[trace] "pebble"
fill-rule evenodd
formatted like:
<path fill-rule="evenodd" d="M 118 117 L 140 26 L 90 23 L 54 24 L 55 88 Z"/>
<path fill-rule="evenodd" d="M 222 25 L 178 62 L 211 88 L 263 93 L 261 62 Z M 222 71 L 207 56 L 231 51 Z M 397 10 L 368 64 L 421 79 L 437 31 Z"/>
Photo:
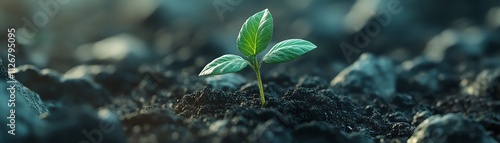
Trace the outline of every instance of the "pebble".
<path fill-rule="evenodd" d="M 484 44 L 486 44 L 488 36 L 486 30 L 471 24 L 470 25 L 470 21 L 464 20 L 466 21 L 456 21 L 456 24 L 450 28 L 444 30 L 429 41 L 424 51 L 424 55 L 434 62 L 447 62 L 456 63 L 471 58 L 480 56 L 484 52 L 485 48 Z"/>
<path fill-rule="evenodd" d="M 151 58 L 150 52 L 148 48 L 145 43 L 141 40 L 131 35 L 127 34 L 122 34 L 104 39 L 95 43 L 86 44 L 81 46 L 77 48 L 77 52 L 76 58 L 81 62 L 89 62 L 100 63 L 115 64 L 121 67 L 130 68 L 135 68 Z M 112 50 L 114 52 L 108 52 Z"/>
<path fill-rule="evenodd" d="M 411 137 L 409 138 L 408 143 L 426 143 L 430 142 L 437 143 L 491 143 L 498 143 L 492 137 L 488 136 L 484 128 L 479 124 L 461 115 L 455 114 L 447 114 L 445 115 L 435 115 L 430 117 L 421 123 L 417 128 Z"/>
<path fill-rule="evenodd" d="M 396 90 L 396 75 L 394 71 L 395 68 L 391 60 L 383 57 L 376 57 L 372 54 L 368 53 L 365 53 L 354 63 L 345 69 L 336 76 L 330 83 L 331 86 L 338 88 L 343 88 L 349 90 L 350 92 L 357 93 L 374 94 L 381 97 L 386 100 L 392 100 L 392 94 L 394 94 Z"/>
<path fill-rule="evenodd" d="M 490 96 L 496 99 L 500 99 L 500 68 L 495 68 L 497 69 L 486 69 L 479 73 L 473 83 L 462 88 L 462 92 L 469 95 L 478 96 Z"/>
<path fill-rule="evenodd" d="M 432 114 L 430 111 L 426 110 L 425 111 L 421 111 L 416 113 L 413 117 L 412 125 L 415 126 L 416 126 L 423 122 L 423 121 L 433 115 Z"/>
<path fill-rule="evenodd" d="M 440 88 L 440 85 L 438 79 L 439 70 L 436 68 L 437 64 L 431 61 L 424 57 L 418 57 L 414 59 L 406 61 L 397 67 L 398 78 L 397 82 L 398 86 L 397 90 L 403 92 L 410 92 L 415 91 L 431 93 L 437 92 Z"/>
<path fill-rule="evenodd" d="M 62 91 L 63 97 L 63 101 L 70 104 L 89 104 L 95 107 L 100 107 L 112 102 L 111 101 L 111 93 L 100 85 L 96 83 L 92 80 L 88 78 L 62 78 L 62 85 L 61 89 L 65 89 Z"/>
<path fill-rule="evenodd" d="M 117 92 L 123 92 L 125 93 L 130 92 L 134 85 L 137 85 L 141 78 L 141 76 L 136 71 L 123 69 L 118 69 L 118 67 L 111 65 L 79 65 L 74 67 L 67 71 L 64 75 L 65 78 L 91 78 L 95 82 L 102 85 L 108 89 L 112 92 L 116 93 Z M 120 83 L 122 84 L 115 84 Z"/>
<path fill-rule="evenodd" d="M 18 77 L 32 89 L 36 92 L 40 92 L 42 100 L 51 100 L 56 101 L 63 100 L 70 103 L 81 103 L 86 104 L 88 103 L 96 107 L 102 106 L 110 102 L 111 93 L 101 85 L 92 80 L 91 72 L 87 71 L 79 70 L 79 68 L 70 71 L 63 75 L 55 71 L 50 69 L 46 69 L 40 70 L 33 66 L 20 66 L 18 73 L 19 73 Z M 93 71 L 95 72 L 97 70 L 88 68 Z"/>
<path fill-rule="evenodd" d="M 32 65 L 24 65 L 19 67 L 18 66 L 18 70 L 16 74 L 16 78 L 27 87 L 40 95 L 40 98 L 44 100 L 56 100 L 60 98 L 62 94 L 58 94 L 62 89 L 58 87 L 61 87 L 61 79 L 62 75 L 56 71 L 49 69 L 40 69 Z"/>
<path fill-rule="evenodd" d="M 41 124 L 40 116 L 43 114 L 47 114 L 48 110 L 40 98 L 39 95 L 25 87 L 15 79 L 13 84 L 7 82 L 12 81 L 9 77 L 6 69 L 3 65 L 0 58 L 0 89 L 8 89 L 12 84 L 15 85 L 14 96 L 10 96 L 12 92 L 9 92 L 9 90 L 0 90 L 0 101 L 5 102 L 0 105 L 0 115 L 3 119 L 0 119 L 0 123 L 4 127 L 0 128 L 1 135 L 0 142 L 4 143 L 11 142 L 32 142 L 37 141 L 30 138 L 33 134 L 31 129 L 35 128 L 39 128 Z M 8 134 L 8 131 L 14 129 L 16 130 L 14 132 L 15 136 Z M 15 103 L 15 105 L 11 104 L 10 108 L 9 106 L 8 100 L 16 100 L 9 103 Z M 7 125 L 10 123 L 14 123 L 13 125 Z M 14 110 L 14 114 L 10 113 Z M 12 117 L 12 120 L 7 118 Z"/>

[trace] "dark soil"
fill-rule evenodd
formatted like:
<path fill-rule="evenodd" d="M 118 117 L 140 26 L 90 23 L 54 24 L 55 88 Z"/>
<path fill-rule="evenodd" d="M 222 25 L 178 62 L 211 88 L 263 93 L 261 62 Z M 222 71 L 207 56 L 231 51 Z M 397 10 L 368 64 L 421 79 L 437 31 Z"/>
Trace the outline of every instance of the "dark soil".
<path fill-rule="evenodd" d="M 370 72 L 370 67 L 384 71 L 384 62 L 371 55 L 367 55 L 368 61 L 358 60 L 354 65 L 362 63 L 371 65 L 358 69 L 346 67 L 347 74 L 339 73 L 350 83 L 337 87 L 321 76 L 311 75 L 296 76 L 287 74 L 273 74 L 264 76 L 264 89 L 267 101 L 264 107 L 261 106 L 257 84 L 252 78 L 234 74 L 218 76 L 212 81 L 211 77 L 198 77 L 169 70 L 164 65 L 157 68 L 139 68 L 139 70 L 103 71 L 96 73 L 86 73 L 86 78 L 72 78 L 54 71 L 38 69 L 32 66 L 22 66 L 17 74 L 18 80 L 30 89 L 38 93 L 49 110 L 39 122 L 53 126 L 38 129 L 35 123 L 30 133 L 31 139 L 23 140 L 29 142 L 66 142 L 93 141 L 89 138 L 101 138 L 106 142 L 123 142 L 124 137 L 129 142 L 225 142 L 229 143 L 260 142 L 381 142 L 385 143 L 442 141 L 447 142 L 497 142 L 500 138 L 500 103 L 498 96 L 498 80 L 500 76 L 494 68 L 486 68 L 486 74 L 477 73 L 477 79 L 469 78 L 470 83 L 462 85 L 456 77 L 462 73 L 446 69 L 447 63 L 433 64 L 421 59 L 409 60 L 414 66 L 407 70 L 399 71 L 382 76 L 371 76 L 362 72 Z M 381 81 L 373 78 L 388 78 L 392 76 L 397 77 L 396 92 L 386 95 L 376 92 L 378 84 L 357 88 L 354 82 L 363 81 L 363 85 Z M 422 78 L 411 78 L 416 75 L 434 76 L 425 70 L 429 68 L 449 76 L 436 80 L 438 87 L 431 83 L 435 80 L 414 81 Z M 112 132 L 88 136 L 82 131 L 94 131 L 103 122 L 109 122 L 117 128 Z M 461 91 L 471 88 L 479 92 L 465 93 Z M 52 137 L 62 135 L 68 137 L 54 141 Z M 61 122 L 62 117 L 77 121 L 75 122 Z M 102 118 L 102 111 L 115 113 Z M 49 87 L 56 89 L 60 94 L 53 94 Z M 49 130 L 44 134 L 35 134 L 41 130 Z M 107 79 L 121 81 L 119 85 Z M 475 87 L 481 81 L 480 88 Z M 39 82 L 29 82 L 35 80 Z"/>
<path fill-rule="evenodd" d="M 320 79 L 306 76 L 314 86 L 302 84 L 298 84 L 285 75 L 266 78 L 265 89 L 267 104 L 261 107 L 256 83 L 249 83 L 234 91 L 224 91 L 206 86 L 185 95 L 175 95 L 180 93 L 163 93 L 159 91 L 153 96 L 142 97 L 144 101 L 138 103 L 142 109 L 129 113 L 123 113 L 122 117 L 128 114 L 138 114 L 123 120 L 125 131 L 131 142 L 139 142 L 143 139 L 148 138 L 150 134 L 164 134 L 170 136 L 156 136 L 157 142 L 404 142 L 412 135 L 419 124 L 431 115 L 443 115 L 449 113 L 459 113 L 468 117 L 481 124 L 488 132 L 492 136 L 498 140 L 500 123 L 499 113 L 500 103 L 489 97 L 478 97 L 450 94 L 441 94 L 424 96 L 419 94 L 398 94 L 390 102 L 376 96 L 368 94 L 349 94 L 344 91 L 333 88 Z M 136 132 L 134 128 L 143 129 Z M 132 100 L 124 96 L 124 100 Z"/>

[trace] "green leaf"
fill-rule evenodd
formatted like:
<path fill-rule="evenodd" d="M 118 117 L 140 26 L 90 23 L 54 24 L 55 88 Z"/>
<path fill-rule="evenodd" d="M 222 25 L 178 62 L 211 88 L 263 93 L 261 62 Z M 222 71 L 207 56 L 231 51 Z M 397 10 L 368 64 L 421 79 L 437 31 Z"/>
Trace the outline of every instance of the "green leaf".
<path fill-rule="evenodd" d="M 273 19 L 271 14 L 268 9 L 262 10 L 264 11 L 259 12 L 248 18 L 242 27 L 239 33 L 237 40 L 237 45 L 238 49 L 244 56 L 249 57 L 253 57 L 261 52 L 266 49 L 271 39 L 273 31 Z"/>
<path fill-rule="evenodd" d="M 263 58 L 263 62 L 272 64 L 284 62 L 292 60 L 316 48 L 317 46 L 310 42 L 305 40 L 299 39 L 290 39 L 278 43 L 274 46 L 271 49 Z"/>
<path fill-rule="evenodd" d="M 199 76 L 210 75 L 215 75 L 229 73 L 236 72 L 241 70 L 247 66 L 247 61 L 242 58 L 242 57 L 235 55 L 229 54 L 227 54 L 215 59 L 204 67 L 202 71 L 200 72 Z"/>

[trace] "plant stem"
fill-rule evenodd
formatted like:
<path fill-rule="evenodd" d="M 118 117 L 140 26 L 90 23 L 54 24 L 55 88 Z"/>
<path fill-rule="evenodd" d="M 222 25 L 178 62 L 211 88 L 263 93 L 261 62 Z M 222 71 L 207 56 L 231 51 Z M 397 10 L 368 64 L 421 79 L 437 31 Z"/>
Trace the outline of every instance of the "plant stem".
<path fill-rule="evenodd" d="M 263 84 L 261 79 L 260 70 L 260 66 L 258 60 L 257 62 L 257 58 L 255 58 L 254 63 L 254 70 L 255 70 L 258 82 L 259 91 L 260 93 L 260 97 L 262 105 L 263 108 L 265 104 L 265 98 L 263 88 Z"/>

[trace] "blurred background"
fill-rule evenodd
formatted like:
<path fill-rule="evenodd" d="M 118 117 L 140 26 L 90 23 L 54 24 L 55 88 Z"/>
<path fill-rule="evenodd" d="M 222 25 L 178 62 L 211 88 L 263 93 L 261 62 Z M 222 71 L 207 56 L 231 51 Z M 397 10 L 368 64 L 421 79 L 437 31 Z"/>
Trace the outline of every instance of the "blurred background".
<path fill-rule="evenodd" d="M 37 0 L 0 0 L 0 29 L 17 28 L 17 65 L 31 64 L 39 68 L 49 68 L 63 73 L 80 64 L 103 65 L 113 64 L 120 68 L 136 68 L 144 64 L 159 65 L 164 69 L 172 70 L 180 74 L 197 75 L 203 66 L 215 58 L 226 53 L 239 54 L 236 47 L 236 39 L 241 26 L 249 16 L 266 8 L 270 10 L 274 19 L 274 34 L 270 46 L 282 40 L 294 38 L 306 39 L 316 44 L 319 48 L 292 62 L 276 65 L 264 65 L 264 70 L 276 73 L 283 72 L 293 75 L 309 74 L 322 76 L 330 79 L 363 53 L 371 53 L 388 56 L 396 62 L 401 62 L 423 54 L 438 62 L 444 58 L 443 51 L 448 49 L 457 48 L 464 52 L 456 54 L 457 60 L 481 56 L 500 47 L 500 1 L 496 0 L 376 0 L 280 0 L 276 1 L 260 0 L 251 1 L 245 0 L 143 0 L 139 1 L 125 0 Z M 5 31 L 0 41 L 0 57 L 6 62 L 7 36 Z M 253 76 L 248 70 L 242 75 Z"/>
<path fill-rule="evenodd" d="M 199 124 L 207 123 L 201 127 L 211 130 L 208 135 L 221 135 L 207 126 L 214 122 L 219 127 L 219 120 L 204 120 L 178 118 L 178 101 L 192 98 L 199 95 L 190 93 L 196 92 L 208 99 L 204 106 L 219 110 L 219 106 L 210 106 L 220 92 L 209 92 L 207 86 L 217 89 L 240 92 L 244 95 L 256 92 L 255 76 L 249 67 L 236 74 L 229 74 L 223 77 L 198 77 L 199 72 L 207 63 L 224 54 L 240 55 L 235 44 L 241 26 L 249 16 L 268 8 L 274 19 L 274 33 L 269 47 L 283 40 L 295 38 L 304 39 L 316 44 L 318 48 L 290 62 L 274 65 L 264 64 L 262 70 L 267 92 L 280 95 L 289 89 L 309 86 L 326 90 L 329 80 L 333 87 L 337 80 L 349 86 L 340 88 L 353 92 L 366 91 L 391 95 L 398 107 L 406 106 L 423 100 L 419 99 L 440 92 L 447 93 L 440 96 L 430 96 L 444 99 L 423 108 L 438 106 L 438 113 L 463 112 L 487 120 L 483 124 L 498 137 L 497 104 L 484 103 L 490 98 L 459 101 L 454 94 L 461 93 L 479 96 L 492 96 L 495 100 L 500 98 L 498 90 L 492 91 L 490 87 L 499 87 L 500 71 L 500 0 L 178 0 L 0 0 L 0 31 L 0 57 L 7 66 L 8 41 L 7 28 L 16 28 L 15 64 L 18 68 L 15 79 L 34 92 L 23 91 L 18 93 L 40 94 L 40 99 L 27 99 L 32 107 L 37 106 L 37 115 L 29 115 L 28 105 L 23 107 L 24 98 L 18 98 L 17 115 L 19 130 L 16 141 L 65 142 L 82 138 L 82 129 L 94 130 L 99 121 L 106 121 L 122 127 L 127 137 L 119 130 L 105 136 L 104 142 L 126 140 L 133 142 L 149 142 L 140 140 L 158 138 L 159 142 L 187 142 L 206 138 L 195 139 Z M 387 109 L 384 102 L 374 98 L 373 106 L 364 110 Z M 249 110 L 234 109 L 234 114 L 254 110 L 249 100 L 240 104 Z M 364 52 L 383 57 L 379 59 L 369 55 L 361 64 L 353 64 Z M 410 131 L 410 123 L 395 126 Z M 206 108 L 185 108 L 199 113 Z M 323 112 L 311 112 L 314 117 L 323 117 Z M 410 119 L 417 110 L 403 114 Z M 304 110 L 315 102 L 296 107 Z M 87 103 L 93 107 L 107 107 L 96 110 L 86 107 Z M 338 122 L 351 131 L 355 131 L 347 124 Z M 379 128 L 370 122 L 366 128 Z M 392 119 L 393 112 L 387 111 L 386 116 Z M 337 112 L 355 112 L 356 108 Z M 6 116 L 7 112 L 0 112 L 0 116 Z M 288 102 L 282 105 L 299 105 Z M 240 138 L 231 133 L 228 137 Z M 345 69 L 347 74 L 338 74 Z M 7 109 L 4 103 L 0 110 Z M 0 134 L 0 139 L 9 140 Z M 8 86 L 2 82 L 0 88 Z M 162 112 L 152 112 L 161 108 Z M 180 125 L 182 119 L 188 120 Z M 399 114 L 394 114 L 399 121 Z M 34 98 L 38 96 L 23 95 Z M 47 109 L 51 114 L 45 115 Z M 166 135 L 172 132 L 172 137 Z"/>

